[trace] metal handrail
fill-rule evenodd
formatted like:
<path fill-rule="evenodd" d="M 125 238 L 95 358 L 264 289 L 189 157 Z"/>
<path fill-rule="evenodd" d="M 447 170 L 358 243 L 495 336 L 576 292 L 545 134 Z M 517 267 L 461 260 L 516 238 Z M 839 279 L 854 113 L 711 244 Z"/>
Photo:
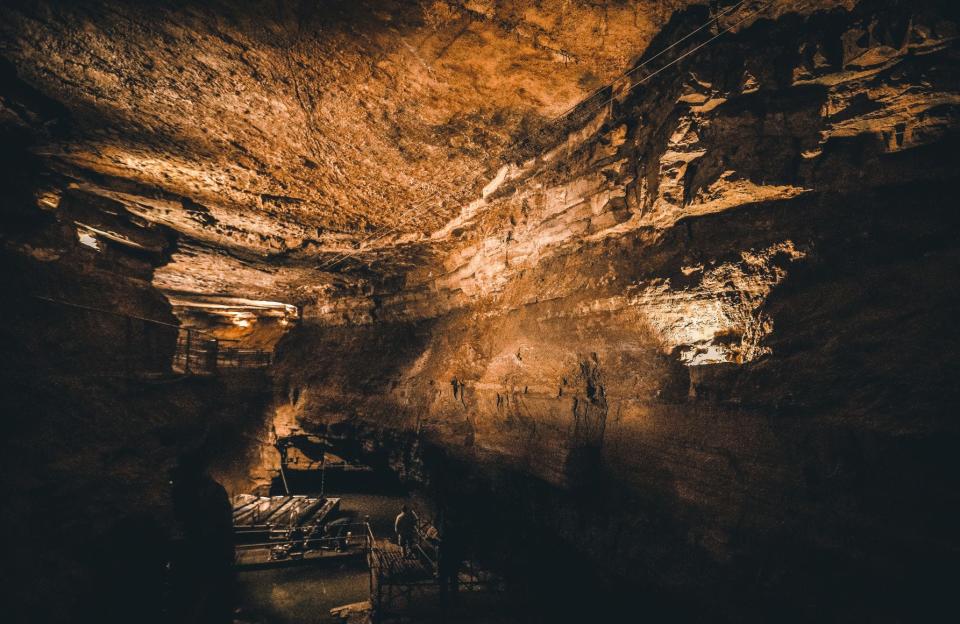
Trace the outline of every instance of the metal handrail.
<path fill-rule="evenodd" d="M 261 349 L 242 349 L 238 347 L 221 348 L 219 343 L 230 339 L 208 338 L 199 341 L 193 337 L 194 333 L 207 333 L 191 328 L 181 328 L 181 333 L 178 337 L 173 360 L 174 365 L 180 366 L 187 371 L 203 373 L 212 373 L 221 368 L 262 368 L 270 366 L 273 362 L 273 352 Z"/>
<path fill-rule="evenodd" d="M 45 296 L 35 294 L 30 296 L 36 300 L 90 312 L 126 319 L 128 324 L 132 321 L 179 330 L 172 358 L 172 366 L 182 368 L 185 373 L 213 373 L 219 368 L 261 368 L 269 366 L 273 363 L 273 351 L 261 349 L 245 349 L 238 347 L 221 347 L 221 343 L 238 343 L 237 339 L 221 338 L 208 331 L 159 320 Z"/>
<path fill-rule="evenodd" d="M 32 298 L 42 301 L 94 312 L 125 318 L 142 321 L 147 323 L 179 329 L 187 329 L 181 325 L 125 313 L 86 305 L 39 295 L 31 295 Z M 210 332 L 196 329 L 189 330 L 213 336 Z"/>
<path fill-rule="evenodd" d="M 423 558 L 430 566 L 436 570 L 437 564 L 437 557 L 428 553 L 424 548 L 424 544 L 432 544 L 431 538 L 427 536 L 424 526 L 432 526 L 427 522 L 421 521 L 416 528 L 416 541 L 413 547 L 421 554 Z M 377 547 L 374 539 L 370 550 L 380 552 L 386 550 L 381 547 Z M 373 538 L 371 532 L 371 539 Z"/>
<path fill-rule="evenodd" d="M 249 544 L 236 544 L 235 549 L 237 551 L 279 546 L 311 543 L 320 542 L 329 542 L 331 543 L 342 542 L 348 539 L 360 539 L 367 550 L 374 548 L 375 539 L 369 523 L 364 522 L 360 523 L 350 523 L 340 526 L 353 527 L 359 527 L 358 533 L 336 537 L 327 536 L 323 537 L 312 537 L 306 534 L 302 538 L 294 539 L 281 539 Z M 291 531 L 282 531 L 288 533 Z"/>

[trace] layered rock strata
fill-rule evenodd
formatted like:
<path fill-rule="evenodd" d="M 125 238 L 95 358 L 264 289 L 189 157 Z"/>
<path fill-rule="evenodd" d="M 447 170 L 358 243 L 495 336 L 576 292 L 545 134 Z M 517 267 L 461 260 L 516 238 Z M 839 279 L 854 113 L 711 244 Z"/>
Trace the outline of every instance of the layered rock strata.
<path fill-rule="evenodd" d="M 947 199 L 956 183 L 958 81 L 955 10 L 943 3 L 862 2 L 854 9 L 763 19 L 712 44 L 634 89 L 608 91 L 604 107 L 583 106 L 583 124 L 550 150 L 500 171 L 483 193 L 419 253 L 436 260 L 406 274 L 402 287 L 375 292 L 348 313 L 304 304 L 304 324 L 281 346 L 285 393 L 280 401 L 308 430 L 325 431 L 332 425 L 417 432 L 431 446 L 489 472 L 505 503 L 516 500 L 573 553 L 581 553 L 628 586 L 660 587 L 733 616 L 764 619 L 782 607 L 800 621 L 824 612 L 839 620 L 866 612 L 894 620 L 935 599 L 956 544 L 942 519 L 958 505 L 949 469 L 957 428 L 953 421 L 956 294 L 949 285 L 958 267 L 957 219 Z M 681 13 L 650 47 L 651 55 L 704 21 L 706 12 Z M 542 496 L 502 474 L 534 475 L 541 491 L 582 492 Z M 699 43 L 695 38 L 666 56 L 675 59 Z M 584 486 L 614 498 L 581 498 Z"/>
<path fill-rule="evenodd" d="M 955 462 L 957 218 L 950 199 L 957 189 L 957 14 L 952 2 L 721 2 L 736 11 L 713 23 L 705 6 L 679 13 L 651 40 L 663 18 L 650 3 L 399 3 L 383 9 L 337 2 L 316 13 L 225 4 L 220 12 L 161 5 L 11 3 L 3 7 L 0 116 L 5 202 L 3 217 L 5 378 L 12 390 L 11 441 L 4 446 L 13 549 L 27 613 L 54 622 L 110 606 L 95 584 L 122 578 L 130 600 L 108 614 L 119 621 L 139 604 L 160 602 L 170 538 L 223 536 L 223 489 L 203 478 L 203 462 L 231 492 L 273 467 L 269 430 L 328 433 L 344 455 L 376 461 L 473 510 L 471 551 L 522 584 L 529 566 L 553 562 L 532 588 L 557 618 L 598 609 L 577 596 L 642 597 L 651 615 L 732 620 L 910 620 L 926 618 L 946 595 L 957 550 Z M 148 330 L 89 311 L 52 312 L 50 297 L 176 325 L 178 318 L 260 347 L 281 339 L 270 414 L 261 411 L 267 380 L 189 380 L 161 387 L 176 329 Z M 630 55 L 646 49 L 629 78 L 599 91 L 546 133 L 547 119 L 610 78 Z M 202 574 L 177 579 L 183 609 L 202 601 Z M 132 561 L 129 546 L 148 533 L 149 553 Z M 38 559 L 29 545 L 44 539 L 51 555 Z M 225 614 L 225 584 L 210 608 Z M 487 172 L 505 147 L 511 162 Z M 575 582 L 597 579 L 584 594 Z"/>
<path fill-rule="evenodd" d="M 139 219 L 120 204 L 75 191 L 50 192 L 70 184 L 30 153 L 37 135 L 70 122 L 61 107 L 22 85 L 5 93 L 4 103 L 37 123 L 28 128 L 0 124 L 0 227 L 0 287 L 4 291 L 0 335 L 4 348 L 0 368 L 5 433 L 0 448 L 4 502 L 1 526 L 9 595 L 4 618 L 14 622 L 118 622 L 233 621 L 231 511 L 225 490 L 246 482 L 246 468 L 264 433 L 263 413 L 272 393 L 264 373 L 216 378 L 183 377 L 170 370 L 179 329 L 169 301 L 151 285 L 154 268 L 168 260 L 177 238 L 169 229 Z"/>

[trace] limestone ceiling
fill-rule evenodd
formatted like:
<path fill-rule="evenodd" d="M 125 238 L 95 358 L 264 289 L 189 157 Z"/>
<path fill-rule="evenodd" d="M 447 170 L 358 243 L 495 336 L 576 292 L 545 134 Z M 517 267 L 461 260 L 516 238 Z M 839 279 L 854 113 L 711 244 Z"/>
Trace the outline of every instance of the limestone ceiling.
<path fill-rule="evenodd" d="M 338 237 L 395 226 L 402 232 L 430 232 L 455 213 L 466 175 L 490 165 L 513 137 L 563 110 L 625 68 L 639 54 L 671 9 L 684 2 L 486 1 L 344 1 L 334 2 L 109 3 L 15 3 L 3 9 L 4 55 L 12 60 L 22 78 L 68 106 L 74 118 L 69 137 L 43 146 L 44 153 L 74 167 L 127 180 L 193 200 L 207 212 L 204 224 L 188 211 L 168 216 L 179 229 L 249 230 L 254 236 L 238 245 L 275 250 L 298 246 L 308 239 L 335 243 Z M 403 219 L 403 208 L 422 203 L 423 208 Z"/>
<path fill-rule="evenodd" d="M 181 251 L 160 278 L 160 286 L 175 291 L 257 297 L 257 280 L 286 279 L 258 264 L 258 259 L 314 258 L 296 268 L 303 272 L 369 238 L 392 233 L 400 242 L 425 237 L 450 221 L 487 181 L 477 174 L 495 170 L 505 148 L 622 72 L 644 49 L 673 11 L 691 0 L 382 0 L 220 2 L 5 2 L 0 8 L 0 55 L 9 61 L 22 81 L 64 105 L 70 116 L 64 133 L 41 134 L 34 151 L 78 181 L 74 188 L 122 203 L 138 217 L 173 228 L 182 235 Z M 230 279 L 249 271 L 258 279 Z"/>

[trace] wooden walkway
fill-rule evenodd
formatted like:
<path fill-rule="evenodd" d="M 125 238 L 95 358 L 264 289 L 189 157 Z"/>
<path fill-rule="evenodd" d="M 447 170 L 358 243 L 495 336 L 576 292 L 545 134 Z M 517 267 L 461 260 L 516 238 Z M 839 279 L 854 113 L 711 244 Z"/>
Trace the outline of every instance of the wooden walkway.
<path fill-rule="evenodd" d="M 422 531 L 411 555 L 405 557 L 397 544 L 386 540 L 375 540 L 368 556 L 370 568 L 370 617 L 372 622 L 447 621 L 450 616 L 457 621 L 485 621 L 477 616 L 496 603 L 496 596 L 504 589 L 502 579 L 479 568 L 471 561 L 457 561 L 454 579 L 441 580 L 438 569 L 439 545 L 434 539 L 425 538 Z M 453 593 L 458 595 L 453 605 L 450 601 Z"/>
<path fill-rule="evenodd" d="M 387 540 L 377 540 L 368 557 L 370 569 L 370 590 L 373 621 L 382 621 L 384 617 L 399 610 L 410 609 L 414 602 L 436 593 L 438 586 L 435 565 L 418 546 L 409 556 L 404 556 L 399 546 Z"/>
<path fill-rule="evenodd" d="M 422 557 L 413 555 L 405 557 L 399 547 L 391 542 L 384 540 L 378 540 L 376 546 L 371 550 L 370 557 L 371 572 L 385 583 L 403 583 L 427 580 L 433 582 L 435 571 L 433 565 Z"/>

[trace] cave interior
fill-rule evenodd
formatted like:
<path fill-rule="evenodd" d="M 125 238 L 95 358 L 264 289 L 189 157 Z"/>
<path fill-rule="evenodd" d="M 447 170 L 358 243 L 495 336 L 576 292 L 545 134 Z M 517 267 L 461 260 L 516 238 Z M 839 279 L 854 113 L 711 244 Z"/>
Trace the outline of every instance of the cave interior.
<path fill-rule="evenodd" d="M 953 607 L 959 552 L 960 283 L 960 6 L 953 0 L 77 0 L 0 1 L 0 252 L 2 256 L 3 518 L 9 621 L 278 624 L 300 622 L 910 622 L 942 620 Z M 336 548 L 315 548 L 316 562 L 273 545 L 255 571 L 239 566 L 237 512 L 273 495 L 300 512 L 332 509 L 371 531 L 352 560 L 343 521 L 322 524 Z M 393 609 L 374 598 L 373 570 L 391 557 L 414 561 L 393 519 L 403 504 L 423 523 L 416 539 L 436 546 L 426 593 Z M 468 565 L 483 582 L 456 587 Z"/>

